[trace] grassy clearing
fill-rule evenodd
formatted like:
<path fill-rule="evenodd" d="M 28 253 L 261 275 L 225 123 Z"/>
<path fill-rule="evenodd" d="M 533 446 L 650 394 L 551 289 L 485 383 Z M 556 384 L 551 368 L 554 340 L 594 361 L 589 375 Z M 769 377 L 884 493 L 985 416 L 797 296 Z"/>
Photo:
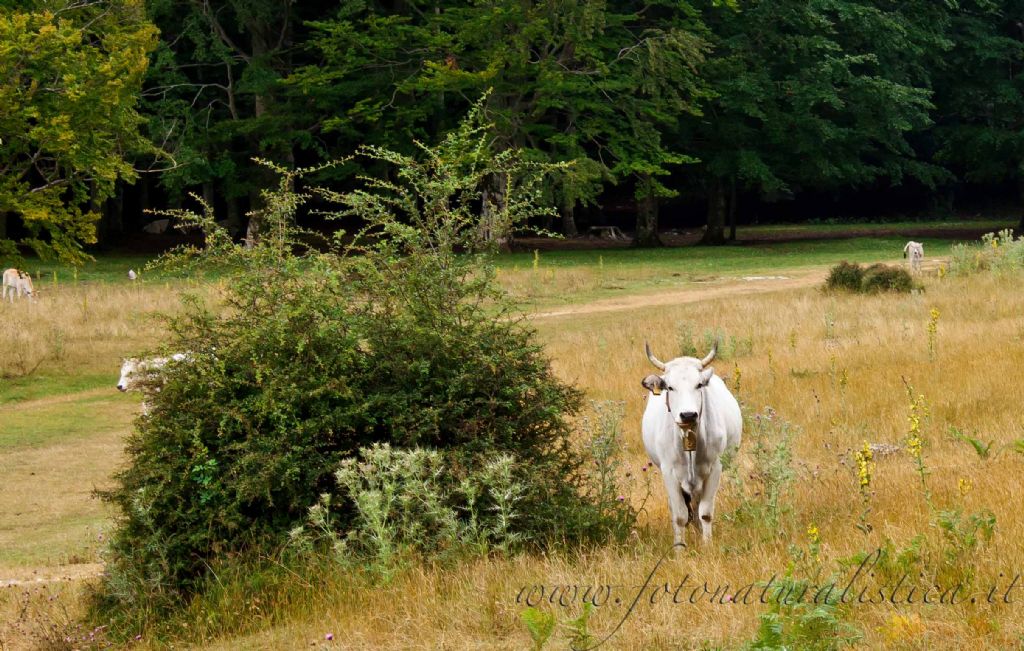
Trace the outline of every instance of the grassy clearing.
<path fill-rule="evenodd" d="M 675 290 L 702 283 L 748 275 L 760 275 L 827 266 L 843 259 L 853 262 L 902 262 L 902 249 L 906 239 L 899 237 L 862 237 L 843 240 L 820 240 L 796 242 L 769 242 L 708 248 L 688 247 L 645 250 L 613 249 L 509 254 L 498 258 L 498 279 L 515 298 L 528 307 L 537 308 L 570 303 L 584 303 L 611 297 Z M 924 238 L 926 257 L 943 257 L 949 254 L 953 240 Z"/>
<path fill-rule="evenodd" d="M 738 390 L 747 415 L 773 406 L 779 417 L 794 424 L 794 484 L 785 494 L 778 532 L 742 514 L 754 496 L 753 434 L 748 428 L 738 469 L 720 490 L 713 546 L 691 549 L 660 567 L 655 582 L 675 585 L 689 573 L 691 582 L 738 586 L 783 572 L 791 560 L 788 545 L 808 546 L 808 525 L 818 528 L 825 564 L 891 542 L 900 550 L 923 534 L 921 571 L 929 581 L 948 580 L 951 571 L 937 569 L 950 551 L 922 494 L 912 458 L 904 451 L 876 458 L 869 499 L 871 532 L 858 530 L 863 510 L 853 452 L 865 442 L 901 445 L 908 430 L 909 403 L 903 382 L 904 376 L 931 407 L 921 434 L 933 503 L 968 514 L 989 508 L 996 517 L 995 538 L 958 557 L 956 568 L 973 567 L 972 589 L 979 590 L 1024 570 L 1024 523 L 1017 494 L 1024 458 L 1009 447 L 1024 434 L 1018 411 L 1024 392 L 1024 304 L 1018 276 L 926 279 L 926 292 L 909 296 L 835 296 L 805 289 L 544 319 L 535 322 L 559 375 L 582 385 L 591 399 L 625 400 L 628 470 L 638 475 L 646 459 L 638 430 L 643 401 L 639 380 L 650 371 L 641 349 L 646 338 L 663 359 L 679 349 L 681 335 L 700 341 L 712 326 L 748 344 L 714 366 Z M 383 588 L 368 587 L 333 569 L 260 596 L 230 586 L 192 607 L 190 630 L 181 637 L 202 648 L 253 649 L 322 646 L 326 648 L 526 648 L 530 644 L 515 597 L 525 585 L 616 585 L 624 604 L 609 603 L 592 614 L 589 630 L 600 638 L 615 628 L 636 591 L 672 538 L 660 478 L 656 477 L 646 519 L 629 544 L 548 555 L 478 559 L 456 568 L 421 567 Z M 119 357 L 159 341 L 159 324 L 142 314 L 174 308 L 174 297 L 160 288 L 145 288 L 138 296 L 120 286 L 68 288 L 34 307 L 5 308 L 5 320 L 45 354 L 50 327 L 67 331 L 63 356 L 48 354 L 36 375 L 0 386 L 0 467 L 16 469 L 5 477 L 17 491 L 0 493 L 0 568 L 95 558 L 95 538 L 107 515 L 87 494 L 109 476 L 138 399 L 112 393 L 108 400 L 91 385 L 106 372 L 113 379 Z M 1014 604 L 856 606 L 847 615 L 865 631 L 864 648 L 933 648 L 1014 647 L 1024 641 L 1024 591 Z M 609 648 L 736 647 L 754 634 L 762 605 L 674 604 L 667 597 L 639 606 L 610 641 Z M 783 268 L 787 253 L 800 264 L 823 264 L 843 258 L 867 263 L 874 246 L 847 240 L 819 248 L 784 245 L 744 261 L 723 248 L 723 260 L 692 259 L 694 265 L 759 273 Z M 987 459 L 948 433 L 951 426 L 994 445 Z M 542 606 L 563 621 L 580 613 L 580 604 Z M 621 267 L 644 270 L 646 255 L 622 253 Z M 553 271 L 556 285 L 585 266 L 567 264 Z M 928 352 L 931 309 L 939 310 L 932 354 Z M 550 649 L 566 646 L 566 631 L 559 628 Z M 14 607 L 8 592 L 0 594 L 0 609 Z M 17 366 L 8 348 L 0 363 Z M 630 498 L 642 498 L 642 484 Z"/>
<path fill-rule="evenodd" d="M 125 284 L 64 284 L 33 303 L 0 304 L 0 333 L 7 344 L 0 356 L 0 466 L 4 471 L 4 490 L 0 492 L 0 577 L 27 568 L 96 561 L 99 532 L 109 527 L 109 512 L 91 493 L 105 486 L 121 458 L 124 437 L 138 409 L 139 396 L 119 394 L 115 388 L 122 356 L 158 348 L 163 328 L 156 314 L 179 309 L 174 292 L 160 286 L 129 285 Z"/>
<path fill-rule="evenodd" d="M 874 233 L 888 233 L 894 231 L 911 231 L 917 233 L 939 232 L 954 229 L 986 230 L 997 231 L 1003 228 L 1015 228 L 1017 224 L 1015 220 L 978 218 L 968 219 L 945 220 L 936 222 L 908 221 L 899 221 L 880 223 L 841 222 L 830 223 L 773 224 L 741 226 L 737 229 L 737 238 L 744 239 L 764 237 L 798 235 L 804 236 L 815 235 L 828 236 L 847 233 L 867 234 Z"/>

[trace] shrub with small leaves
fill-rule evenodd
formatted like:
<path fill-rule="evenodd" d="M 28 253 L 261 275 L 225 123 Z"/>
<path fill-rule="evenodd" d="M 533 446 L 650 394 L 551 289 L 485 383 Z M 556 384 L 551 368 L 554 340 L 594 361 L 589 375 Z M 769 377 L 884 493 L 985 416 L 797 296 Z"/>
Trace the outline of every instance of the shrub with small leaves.
<path fill-rule="evenodd" d="M 842 261 L 831 269 L 825 285 L 826 289 L 831 290 L 843 290 L 855 292 L 861 291 L 864 273 L 863 269 L 859 264 Z"/>
<path fill-rule="evenodd" d="M 889 292 L 908 293 L 916 288 L 913 278 L 905 268 L 880 264 L 875 264 L 867 268 L 864 272 L 861 291 L 868 293 Z"/>
<path fill-rule="evenodd" d="M 387 543 L 402 544 L 414 529 L 424 534 L 423 548 L 443 552 L 447 534 L 472 535 L 479 547 L 572 543 L 616 533 L 622 524 L 609 521 L 584 484 L 586 457 L 573 445 L 571 419 L 579 408 L 580 391 L 556 378 L 541 346 L 496 284 L 477 207 L 483 182 L 495 175 L 508 180 L 502 212 L 490 221 L 508 226 L 547 210 L 537 205 L 539 167 L 523 161 L 516 151 L 491 152 L 480 105 L 464 123 L 434 148 L 423 147 L 421 159 L 371 147 L 359 153 L 394 172 L 385 180 L 365 180 L 365 186 L 345 194 L 302 184 L 304 172 L 283 170 L 280 186 L 267 192 L 259 239 L 247 249 L 222 236 L 209 214 L 193 216 L 191 223 L 207 233 L 205 250 L 185 250 L 178 259 L 212 262 L 232 270 L 220 303 L 208 305 L 193 297 L 170 323 L 169 351 L 190 351 L 189 362 L 169 367 L 127 446 L 127 464 L 106 496 L 121 512 L 108 555 L 102 604 L 139 612 L 159 612 L 202 588 L 213 564 L 227 556 L 274 552 L 337 485 L 335 471 L 348 467 L 347 486 L 321 515 L 328 530 L 365 532 L 396 525 L 406 530 L 380 532 L 381 539 L 355 538 L 364 548 L 388 557 Z M 376 443 L 417 452 L 422 468 L 444 474 L 391 477 L 397 496 L 419 509 L 423 522 L 398 521 L 384 494 L 346 464 Z M 315 195 L 321 211 L 360 225 L 359 234 L 338 237 L 326 252 L 308 249 L 310 234 L 295 227 L 295 212 Z M 468 469 L 479 468 L 512 492 L 495 495 Z M 435 503 L 416 502 L 409 486 L 436 489 Z"/>
<path fill-rule="evenodd" d="M 825 284 L 826 291 L 845 291 L 859 293 L 868 293 L 889 292 L 906 293 L 918 288 L 909 272 L 902 267 L 876 264 L 863 268 L 858 264 L 843 261 L 831 269 Z"/>

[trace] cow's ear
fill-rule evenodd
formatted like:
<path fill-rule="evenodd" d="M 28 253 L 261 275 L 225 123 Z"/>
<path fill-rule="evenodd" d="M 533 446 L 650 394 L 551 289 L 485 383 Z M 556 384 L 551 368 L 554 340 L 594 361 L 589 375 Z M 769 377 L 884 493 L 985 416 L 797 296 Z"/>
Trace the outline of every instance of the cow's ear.
<path fill-rule="evenodd" d="M 652 374 L 645 377 L 642 381 L 643 386 L 655 395 L 659 395 L 667 386 L 663 378 L 654 374 Z"/>

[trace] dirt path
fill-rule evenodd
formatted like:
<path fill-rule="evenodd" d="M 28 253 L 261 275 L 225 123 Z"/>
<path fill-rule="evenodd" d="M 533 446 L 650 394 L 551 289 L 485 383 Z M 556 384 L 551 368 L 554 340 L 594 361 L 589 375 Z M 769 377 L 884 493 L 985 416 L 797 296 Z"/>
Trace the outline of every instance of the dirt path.
<path fill-rule="evenodd" d="M 39 567 L 31 569 L 24 568 L 7 570 L 0 568 L 0 589 L 13 586 L 33 585 L 86 580 L 100 576 L 104 566 L 100 563 L 83 563 L 52 567 Z"/>
<path fill-rule="evenodd" d="M 684 304 L 733 296 L 756 294 L 821 286 L 829 272 L 829 266 L 822 266 L 775 272 L 771 275 L 730 277 L 707 282 L 690 282 L 688 287 L 592 301 L 584 304 L 568 306 L 554 310 L 531 313 L 528 318 L 535 320 L 579 315 L 630 310 L 648 307 Z M 930 275 L 942 265 L 948 262 L 946 258 L 931 258 L 922 268 L 925 275 Z"/>
<path fill-rule="evenodd" d="M 110 388 L 95 388 L 69 393 L 52 395 L 47 397 L 13 401 L 4 408 L 15 410 L 28 410 L 53 406 L 95 397 L 112 396 L 118 395 Z"/>
<path fill-rule="evenodd" d="M 530 314 L 530 319 L 542 319 L 596 313 L 621 311 L 656 306 L 677 305 L 738 295 L 755 294 L 819 286 L 828 274 L 827 268 L 815 268 L 810 270 L 804 269 L 792 273 L 781 272 L 776 275 L 729 278 L 706 282 L 695 282 L 684 288 L 598 300 L 579 305 L 569 306 L 555 310 Z"/>

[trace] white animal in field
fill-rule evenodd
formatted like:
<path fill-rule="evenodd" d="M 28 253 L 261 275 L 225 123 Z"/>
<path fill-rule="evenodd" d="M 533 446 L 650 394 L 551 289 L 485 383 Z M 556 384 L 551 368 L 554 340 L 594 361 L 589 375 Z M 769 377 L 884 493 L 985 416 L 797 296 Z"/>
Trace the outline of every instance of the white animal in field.
<path fill-rule="evenodd" d="M 157 235 L 165 233 L 168 228 L 170 223 L 170 219 L 158 219 L 144 226 L 142 230 L 147 233 L 152 234 L 157 234 Z"/>
<path fill-rule="evenodd" d="M 903 250 L 904 257 L 908 258 L 908 262 L 912 272 L 920 272 L 924 255 L 923 244 L 918 242 L 908 241 Z"/>
<path fill-rule="evenodd" d="M 137 390 L 142 390 L 142 381 L 146 378 L 158 373 L 170 363 L 185 361 L 191 358 L 188 353 L 177 353 L 167 357 L 154 357 L 142 359 L 136 358 L 129 358 L 124 360 L 121 369 L 121 375 L 116 388 L 122 392 Z M 147 414 L 149 410 L 148 401 L 144 398 L 142 405 L 143 414 Z"/>
<path fill-rule="evenodd" d="M 129 280 L 133 281 L 137 279 L 137 275 L 135 271 L 133 269 L 129 269 L 127 274 L 129 279 Z"/>
<path fill-rule="evenodd" d="M 660 469 L 668 497 L 674 531 L 674 544 L 685 545 L 685 528 L 692 520 L 701 532 L 704 544 L 711 541 L 715 501 L 721 474 L 721 455 L 727 448 L 740 446 L 742 431 L 742 417 L 739 405 L 722 380 L 710 365 L 717 352 L 717 342 L 705 358 L 679 357 L 664 364 L 652 355 L 649 345 L 645 344 L 645 351 L 652 364 L 662 371 L 661 375 L 649 375 L 641 383 L 649 392 L 642 420 L 643 442 L 651 462 Z"/>
<path fill-rule="evenodd" d="M 35 295 L 31 277 L 29 273 L 13 268 L 9 268 L 3 272 L 2 283 L 3 283 L 2 298 L 7 300 L 9 291 L 10 301 L 14 303 L 15 293 L 20 298 L 26 295 L 30 301 L 34 301 Z"/>

